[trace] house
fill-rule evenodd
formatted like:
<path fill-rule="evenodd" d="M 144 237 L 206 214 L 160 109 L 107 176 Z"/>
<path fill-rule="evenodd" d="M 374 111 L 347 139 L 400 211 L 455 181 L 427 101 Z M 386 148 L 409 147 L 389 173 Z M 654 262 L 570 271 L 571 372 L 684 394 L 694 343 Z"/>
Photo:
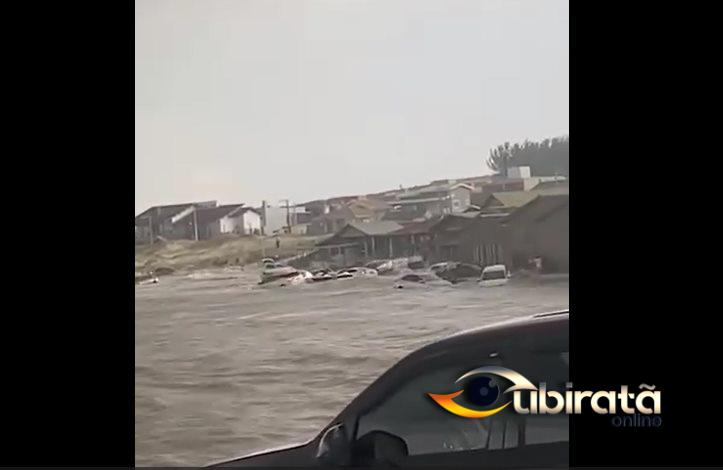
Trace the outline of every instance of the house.
<path fill-rule="evenodd" d="M 206 201 L 204 202 L 194 202 L 179 204 L 156 206 L 151 207 L 135 217 L 136 237 L 136 243 L 152 243 L 159 237 L 170 239 L 191 239 L 195 238 L 192 226 L 190 230 L 185 224 L 177 224 L 183 219 L 191 213 L 196 208 L 212 208 L 217 206 L 217 201 Z"/>
<path fill-rule="evenodd" d="M 410 220 L 427 219 L 451 213 L 461 213 L 470 205 L 473 186 L 463 183 L 456 183 L 452 184 L 435 182 L 433 184 L 420 190 L 400 195 L 397 200 L 387 202 L 392 206 L 392 214 L 386 216 L 393 220 Z"/>
<path fill-rule="evenodd" d="M 208 208 L 196 208 L 177 221 L 174 226 L 178 233 L 191 234 L 184 238 L 199 240 L 210 239 L 225 234 L 248 235 L 260 233 L 261 226 L 260 215 L 258 211 L 242 204 L 231 204 Z"/>
<path fill-rule="evenodd" d="M 481 212 L 508 212 L 514 209 L 522 206 L 534 199 L 539 194 L 528 191 L 504 191 L 506 192 L 484 193 L 474 193 L 471 198 L 472 204 L 478 207 Z"/>
<path fill-rule="evenodd" d="M 560 180 L 555 182 L 549 182 L 541 183 L 533 189 L 529 191 L 507 191 L 491 193 L 482 192 L 480 193 L 472 193 L 471 199 L 472 205 L 478 207 L 480 211 L 484 212 L 501 211 L 506 211 L 510 212 L 515 209 L 521 207 L 534 199 L 539 195 L 543 194 L 552 195 L 569 193 L 569 184 L 565 181 Z"/>
<path fill-rule="evenodd" d="M 420 221 L 402 224 L 402 228 L 395 231 L 390 234 L 392 241 L 392 252 L 394 256 L 403 257 L 420 256 L 427 261 L 432 255 L 430 229 L 441 219 L 438 217 L 433 218 Z"/>
<path fill-rule="evenodd" d="M 455 261 L 484 266 L 501 263 L 506 259 L 503 247 L 504 232 L 501 223 L 507 215 L 506 213 L 492 213 L 466 212 L 459 214 L 448 214 L 430 228 L 431 246 L 430 262 Z"/>
<path fill-rule="evenodd" d="M 569 192 L 569 179 L 555 179 L 557 180 L 545 181 L 541 182 L 534 187 L 534 190 L 538 192 L 549 192 L 554 191 L 565 192 Z"/>
<path fill-rule="evenodd" d="M 234 204 L 232 205 L 226 205 L 211 209 L 201 209 L 197 210 L 197 218 L 199 229 L 199 239 L 209 239 L 225 234 L 248 235 L 259 234 L 261 229 L 261 220 L 259 212 L 255 209 L 248 207 L 244 207 L 243 204 Z"/>
<path fill-rule="evenodd" d="M 502 221 L 505 228 L 505 248 L 508 258 L 508 265 L 514 269 L 527 268 L 532 258 L 541 258 L 543 272 L 569 272 L 569 194 L 539 194 L 536 198 L 513 212 Z"/>
<path fill-rule="evenodd" d="M 431 211 L 426 210 L 422 204 L 411 204 L 407 205 L 403 204 L 397 204 L 382 216 L 382 220 L 393 221 L 404 224 L 405 223 L 420 222 L 432 218 Z"/>
<path fill-rule="evenodd" d="M 363 262 L 363 261 L 378 258 L 394 258 L 394 248 L 391 235 L 404 227 L 400 224 L 392 221 L 370 221 L 368 222 L 349 222 L 332 236 L 318 243 L 317 247 L 326 254 L 325 258 L 341 266 L 347 266 Z"/>
<path fill-rule="evenodd" d="M 303 207 L 305 212 L 309 215 L 309 219 L 312 219 L 328 213 L 333 209 L 337 209 L 359 198 L 359 196 L 342 196 L 326 199 L 319 199 L 305 202 L 298 205 L 298 207 Z"/>
<path fill-rule="evenodd" d="M 309 222 L 310 224 L 311 215 L 303 204 L 299 204 L 287 207 L 275 207 L 263 201 L 259 212 L 261 216 L 261 230 L 264 235 L 272 235 L 276 233 L 286 232 L 290 231 L 295 234 L 306 234 Z"/>
<path fill-rule="evenodd" d="M 510 167 L 506 177 L 502 175 L 496 175 L 488 181 L 481 184 L 477 187 L 483 192 L 490 193 L 512 191 L 530 191 L 538 187 L 539 184 L 549 182 L 556 182 L 565 180 L 565 176 L 532 176 L 531 171 L 529 166 L 522 166 L 520 167 Z"/>
<path fill-rule="evenodd" d="M 337 232 L 352 222 L 365 223 L 381 220 L 386 212 L 390 209 L 390 205 L 384 201 L 374 198 L 361 197 L 347 202 L 333 208 L 327 212 L 310 220 L 308 230 L 308 234 L 318 235 Z"/>
<path fill-rule="evenodd" d="M 462 178 L 455 180 L 459 183 L 463 183 L 468 185 L 472 187 L 474 191 L 479 191 L 487 184 L 492 182 L 496 175 L 484 175 L 482 176 L 470 177 Z"/>

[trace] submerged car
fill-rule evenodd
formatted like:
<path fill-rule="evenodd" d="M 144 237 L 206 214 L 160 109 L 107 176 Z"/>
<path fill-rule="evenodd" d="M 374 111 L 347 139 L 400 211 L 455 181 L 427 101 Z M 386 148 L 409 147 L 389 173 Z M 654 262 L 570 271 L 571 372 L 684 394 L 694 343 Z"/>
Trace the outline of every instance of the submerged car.
<path fill-rule="evenodd" d="M 491 265 L 484 268 L 480 277 L 479 284 L 483 287 L 491 287 L 504 285 L 508 282 L 509 274 L 505 266 L 501 264 L 496 265 Z"/>
<path fill-rule="evenodd" d="M 356 278 L 363 277 L 375 277 L 379 274 L 375 269 L 364 267 L 354 267 L 346 269 L 337 272 L 336 279 Z"/>
<path fill-rule="evenodd" d="M 157 277 L 152 277 L 139 281 L 138 284 L 142 286 L 147 285 L 158 284 L 159 282 L 159 278 Z"/>
<path fill-rule="evenodd" d="M 407 259 L 407 267 L 410 269 L 420 269 L 424 268 L 425 264 L 424 259 L 420 256 L 412 256 Z"/>
<path fill-rule="evenodd" d="M 450 285 L 450 283 L 438 277 L 431 273 L 426 273 L 422 272 L 418 273 L 412 272 L 403 275 L 397 279 L 393 285 L 394 289 L 400 289 L 423 286 L 433 286 Z"/>
<path fill-rule="evenodd" d="M 302 284 L 308 282 L 312 282 L 313 276 L 309 271 L 301 270 L 288 266 L 282 266 L 282 267 L 266 269 L 262 272 L 258 285 L 268 287 L 281 287 Z"/>
<path fill-rule="evenodd" d="M 523 318 L 460 333 L 426 346 L 410 354 L 382 375 L 358 396 L 314 438 L 303 444 L 269 450 L 213 465 L 224 467 L 296 466 L 319 467 L 435 466 L 446 468 L 461 466 L 483 468 L 567 468 L 569 452 L 569 424 L 567 414 L 518 414 L 510 406 L 488 417 L 472 419 L 456 415 L 439 405 L 431 394 L 448 394 L 461 404 L 463 399 L 480 406 L 493 407 L 510 399 L 499 377 L 492 380 L 483 376 L 460 382 L 463 375 L 485 366 L 497 366 L 515 371 L 533 384 L 547 383 L 547 390 L 564 391 L 569 379 L 569 314 L 567 310 Z"/>
<path fill-rule="evenodd" d="M 379 274 L 383 274 L 388 272 L 392 272 L 394 269 L 394 264 L 392 260 L 374 260 L 367 263 L 365 265 L 366 268 L 370 268 L 376 270 Z"/>
<path fill-rule="evenodd" d="M 450 262 L 440 262 L 438 263 L 432 264 L 429 268 L 432 273 L 435 273 L 449 269 L 449 268 L 454 263 Z"/>
<path fill-rule="evenodd" d="M 312 282 L 321 282 L 335 279 L 335 273 L 328 269 L 321 269 L 312 272 Z"/>
<path fill-rule="evenodd" d="M 481 276 L 482 268 L 472 264 L 456 262 L 450 262 L 445 265 L 433 271 L 435 275 L 450 282 L 455 283 L 467 280 L 477 279 Z"/>

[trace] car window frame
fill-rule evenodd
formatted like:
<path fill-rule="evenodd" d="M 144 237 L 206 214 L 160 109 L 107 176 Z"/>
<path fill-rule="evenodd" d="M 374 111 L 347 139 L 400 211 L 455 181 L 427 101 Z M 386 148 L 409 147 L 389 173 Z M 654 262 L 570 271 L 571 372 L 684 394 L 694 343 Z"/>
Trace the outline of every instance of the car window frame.
<path fill-rule="evenodd" d="M 538 319 L 523 328 L 514 328 L 507 330 L 500 324 L 498 330 L 486 331 L 467 341 L 463 341 L 450 346 L 450 349 L 441 349 L 440 344 L 433 343 L 418 349 L 405 356 L 379 376 L 360 393 L 309 442 L 313 445 L 318 445 L 325 432 L 331 427 L 341 423 L 347 426 L 349 443 L 356 441 L 360 418 L 380 403 L 394 390 L 417 375 L 417 372 L 430 367 L 429 361 L 438 361 L 442 364 L 457 360 L 469 353 L 469 347 L 479 344 L 482 352 L 480 357 L 487 357 L 493 353 L 522 349 L 527 349 L 530 354 L 538 352 L 558 352 L 558 347 L 562 346 L 569 351 L 569 314 L 565 313 L 563 317 L 551 317 Z M 483 345 L 489 339 L 491 344 Z M 445 341 L 452 340 L 448 337 Z"/>
<path fill-rule="evenodd" d="M 526 335 L 521 338 L 515 335 L 498 335 L 495 342 L 484 344 L 484 335 L 479 342 L 473 341 L 456 345 L 447 350 L 443 350 L 415 357 L 415 352 L 403 359 L 381 376 L 362 393 L 370 392 L 366 400 L 361 400 L 351 414 L 347 416 L 347 422 L 352 424 L 352 429 L 348 436 L 352 444 L 360 438 L 358 434 L 361 418 L 383 403 L 395 391 L 407 384 L 421 373 L 432 368 L 441 368 L 463 363 L 473 355 L 480 357 L 480 364 L 487 358 L 489 365 L 497 362 L 504 367 L 506 357 L 522 355 L 532 357 L 536 354 L 545 353 L 561 354 L 569 351 L 569 322 L 564 322 L 565 334 L 558 334 L 562 329 L 553 331 L 549 336 Z M 519 435 L 520 445 L 524 445 L 524 436 Z M 519 426 L 520 433 L 524 432 L 524 426 Z M 388 376 L 388 380 L 381 380 Z M 474 352 L 469 351 L 474 348 Z"/>

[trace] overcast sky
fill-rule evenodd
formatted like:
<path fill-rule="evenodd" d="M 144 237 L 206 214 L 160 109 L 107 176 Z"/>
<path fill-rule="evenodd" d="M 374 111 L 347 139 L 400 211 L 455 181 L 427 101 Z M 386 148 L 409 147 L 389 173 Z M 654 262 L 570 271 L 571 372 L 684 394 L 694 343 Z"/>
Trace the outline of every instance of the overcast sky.
<path fill-rule="evenodd" d="M 490 173 L 484 163 L 491 147 L 504 142 L 555 136 L 568 133 L 569 91 L 568 0 L 283 0 L 136 0 L 135 23 L 135 213 L 151 205 L 203 200 L 258 205 L 263 198 L 276 205 L 283 197 L 295 202 L 324 197 L 373 192 L 445 178 L 472 176 Z"/>

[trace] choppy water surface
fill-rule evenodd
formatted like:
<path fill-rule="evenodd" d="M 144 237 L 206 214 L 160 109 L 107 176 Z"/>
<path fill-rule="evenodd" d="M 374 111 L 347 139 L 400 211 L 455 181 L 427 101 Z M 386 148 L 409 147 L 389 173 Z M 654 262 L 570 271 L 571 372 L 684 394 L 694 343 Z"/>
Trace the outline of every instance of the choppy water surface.
<path fill-rule="evenodd" d="M 503 287 L 483 289 L 474 284 L 393 290 L 391 278 L 329 281 L 324 283 L 264 290 L 255 286 L 258 274 L 253 270 L 218 270 L 162 278 L 160 284 L 136 287 L 135 348 L 136 466 L 203 465 L 265 448 L 303 441 L 312 437 L 377 376 L 409 352 L 436 339 L 458 331 L 514 317 L 568 307 L 568 283 L 562 282 L 539 284 L 513 282 Z"/>

